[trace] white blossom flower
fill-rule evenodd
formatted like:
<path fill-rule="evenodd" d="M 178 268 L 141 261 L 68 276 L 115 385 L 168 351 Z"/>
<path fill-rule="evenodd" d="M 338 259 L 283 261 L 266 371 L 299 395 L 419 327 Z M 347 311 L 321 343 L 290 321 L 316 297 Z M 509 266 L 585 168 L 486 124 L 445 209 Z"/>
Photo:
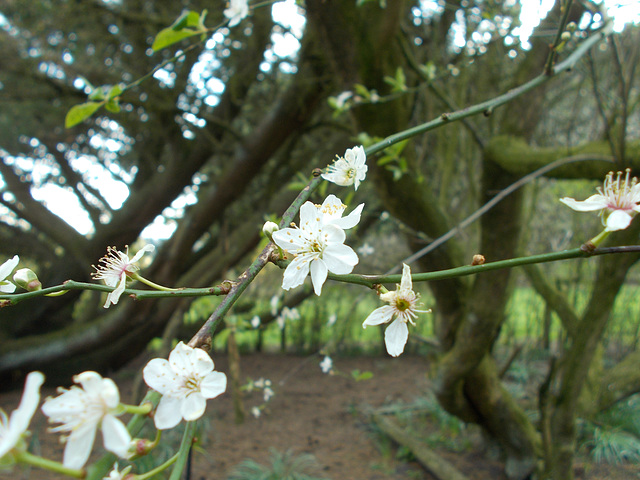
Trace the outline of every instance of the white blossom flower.
<path fill-rule="evenodd" d="M 340 109 L 345 107 L 347 103 L 347 101 L 353 97 L 353 92 L 349 91 L 344 91 L 335 97 L 335 104 L 336 108 Z"/>
<path fill-rule="evenodd" d="M 385 343 L 388 353 L 394 357 L 400 355 L 403 351 L 408 338 L 408 331 L 407 322 L 415 326 L 413 319 L 417 317 L 417 312 L 428 312 L 431 310 L 421 310 L 417 309 L 419 295 L 412 290 L 412 282 L 410 268 L 407 264 L 403 264 L 403 271 L 401 279 L 401 283 L 394 292 L 388 292 L 380 295 L 381 299 L 390 304 L 385 306 L 377 308 L 367 317 L 363 323 L 363 328 L 374 325 L 378 325 L 391 322 L 395 317 L 395 321 L 388 326 L 385 332 Z"/>
<path fill-rule="evenodd" d="M 19 256 L 15 255 L 14 257 L 4 262 L 0 267 L 0 292 L 5 293 L 13 293 L 17 287 L 13 283 L 5 278 L 9 277 L 19 262 Z"/>
<path fill-rule="evenodd" d="M 640 210 L 640 185 L 635 177 L 630 180 L 630 169 L 627 169 L 623 180 L 623 172 L 618 172 L 614 181 L 614 172 L 609 172 L 604 181 L 603 188 L 597 187 L 598 193 L 581 202 L 567 196 L 559 200 L 574 210 L 583 212 L 600 210 L 599 214 L 602 218 L 602 222 L 605 227 L 605 231 L 615 231 L 625 229 L 629 226 L 633 218 Z"/>
<path fill-rule="evenodd" d="M 264 402 L 268 402 L 275 394 L 275 393 L 271 387 L 267 386 L 263 389 L 263 398 Z"/>
<path fill-rule="evenodd" d="M 284 319 L 288 319 L 294 321 L 299 320 L 301 317 L 299 312 L 297 308 L 290 308 L 286 306 L 282 308 L 281 314 Z"/>
<path fill-rule="evenodd" d="M 321 221 L 323 225 L 334 225 L 344 230 L 350 229 L 359 223 L 364 204 L 358 205 L 350 214 L 343 218 L 342 216 L 347 207 L 339 198 L 332 194 L 330 194 L 325 200 L 322 205 L 316 205 L 319 214 L 321 214 Z"/>
<path fill-rule="evenodd" d="M 4 411 L 0 408 L 0 465 L 2 462 L 2 458 L 15 448 L 24 434 L 27 430 L 32 417 L 38 405 L 40 398 L 40 388 L 44 380 L 44 375 L 36 371 L 28 374 L 26 379 L 22 397 L 18 408 L 11 413 L 9 418 Z"/>
<path fill-rule="evenodd" d="M 255 406 L 253 407 L 252 407 L 250 411 L 252 416 L 256 417 L 254 418 L 259 418 L 261 414 L 261 411 L 259 407 Z"/>
<path fill-rule="evenodd" d="M 280 315 L 276 317 L 276 323 L 279 329 L 282 330 L 285 328 L 286 319 L 281 315 Z"/>
<path fill-rule="evenodd" d="M 338 198 L 331 194 L 320 206 L 307 201 L 300 209 L 300 218 L 301 226 L 297 228 L 285 228 L 273 233 L 273 240 L 279 247 L 292 253 L 295 257 L 285 270 L 283 278 L 282 288 L 287 290 L 301 285 L 310 272 L 315 293 L 319 296 L 329 271 L 336 274 L 349 274 L 358 262 L 358 256 L 352 248 L 344 244 L 346 237 L 344 229 L 351 228 L 359 222 L 362 209 L 364 204 L 359 205 L 352 213 L 343 218 L 342 214 L 346 208 Z"/>
<path fill-rule="evenodd" d="M 206 408 L 206 400 L 217 397 L 226 390 L 227 379 L 225 374 L 214 370 L 214 363 L 209 355 L 203 350 L 199 348 L 193 348 L 180 341 L 170 354 L 168 360 L 159 358 L 153 359 L 147 363 L 143 370 L 143 376 L 147 386 L 163 394 L 155 413 L 154 421 L 157 428 L 161 430 L 175 427 L 183 419 L 187 421 L 194 421 L 202 416 Z"/>
<path fill-rule="evenodd" d="M 273 295 L 270 300 L 270 312 L 272 316 L 276 316 L 278 312 L 279 296 L 277 295 Z"/>
<path fill-rule="evenodd" d="M 340 186 L 348 186 L 353 185 L 357 189 L 361 181 L 365 179 L 368 168 L 366 164 L 366 154 L 363 146 L 357 146 L 346 150 L 344 157 L 338 157 L 333 164 L 328 166 L 327 173 L 322 174 L 322 178 L 328 181 L 335 183 Z"/>
<path fill-rule="evenodd" d="M 249 12 L 248 1 L 246 0 L 230 0 L 228 8 L 224 9 L 223 15 L 229 19 L 228 27 L 233 27 L 236 25 L 247 16 Z"/>
<path fill-rule="evenodd" d="M 81 388 L 73 385 L 69 390 L 58 388 L 59 396 L 54 398 L 48 397 L 42 406 L 42 410 L 52 423 L 62 424 L 50 430 L 54 432 L 70 432 L 64 439 L 66 443 L 63 458 L 63 463 L 66 467 L 76 469 L 82 468 L 86 462 L 90 454 L 98 427 L 102 429 L 104 448 L 123 458 L 127 455 L 131 439 L 126 427 L 116 416 L 119 412 L 120 397 L 118 387 L 111 379 L 105 378 L 95 372 L 87 371 L 73 377 L 74 382 L 80 384 Z"/>
<path fill-rule="evenodd" d="M 375 253 L 375 248 L 368 244 L 369 243 L 364 243 L 362 246 L 357 249 L 357 252 L 362 256 L 368 256 L 374 253 Z"/>
<path fill-rule="evenodd" d="M 118 470 L 118 464 L 116 463 L 110 473 L 108 477 L 103 477 L 103 480 L 124 480 L 125 478 L 132 468 L 132 466 L 130 465 L 126 467 L 121 471 Z"/>
<path fill-rule="evenodd" d="M 138 271 L 139 267 L 135 264 L 145 253 L 154 251 L 155 246 L 148 244 L 138 251 L 134 257 L 130 259 L 128 253 L 128 245 L 125 252 L 120 251 L 113 247 L 107 247 L 107 254 L 99 260 L 100 266 L 93 266 L 97 271 L 91 274 L 93 279 L 100 280 L 104 280 L 105 284 L 111 287 L 117 287 L 109 294 L 103 308 L 109 308 L 110 304 L 116 304 L 126 287 L 126 280 Z"/>
<path fill-rule="evenodd" d="M 337 315 L 338 314 L 334 313 L 330 315 L 327 322 L 327 327 L 331 327 L 332 326 L 336 323 L 337 319 Z"/>
<path fill-rule="evenodd" d="M 323 373 L 329 373 L 332 369 L 333 368 L 333 364 L 332 360 L 329 356 L 325 356 L 319 365 Z"/>
<path fill-rule="evenodd" d="M 261 324 L 261 320 L 259 316 L 257 315 L 253 317 L 250 322 L 252 327 L 252 328 L 257 329 Z"/>

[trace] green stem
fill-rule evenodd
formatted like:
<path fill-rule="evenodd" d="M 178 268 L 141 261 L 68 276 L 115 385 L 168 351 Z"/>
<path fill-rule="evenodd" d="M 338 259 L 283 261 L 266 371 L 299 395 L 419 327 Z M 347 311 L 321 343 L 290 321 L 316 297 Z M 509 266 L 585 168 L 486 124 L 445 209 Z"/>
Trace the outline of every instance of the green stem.
<path fill-rule="evenodd" d="M 446 279 L 456 277 L 477 274 L 499 269 L 516 267 L 530 264 L 551 262 L 569 259 L 586 257 L 605 254 L 640 252 L 640 245 L 636 246 L 612 247 L 605 249 L 595 249 L 591 252 L 585 251 L 581 248 L 563 251 L 510 259 L 487 263 L 480 265 L 471 265 L 458 267 L 440 271 L 413 274 L 411 279 L 415 282 L 422 282 Z M 401 283 L 401 274 L 383 275 L 359 275 L 355 274 L 343 275 L 337 275 L 329 273 L 328 278 L 332 280 L 348 283 L 357 284 L 373 288 L 378 284 L 389 283 Z"/>
<path fill-rule="evenodd" d="M 62 474 L 63 475 L 75 478 L 84 478 L 86 473 L 83 469 L 73 469 L 66 467 L 61 463 L 57 462 L 34 455 L 26 451 L 16 453 L 15 457 L 17 461 L 23 463 Z"/>
<path fill-rule="evenodd" d="M 445 113 L 433 120 L 394 134 L 366 148 L 365 152 L 367 156 L 377 153 L 394 144 L 434 129 L 451 122 L 456 121 L 475 115 L 491 111 L 497 107 L 509 102 L 529 91 L 550 80 L 554 75 L 571 70 L 577 61 L 591 48 L 597 43 L 612 33 L 612 24 L 610 23 L 580 44 L 564 61 L 552 67 L 551 72 L 545 72 L 519 87 L 513 89 L 504 94 L 487 101 L 450 113 Z"/>
<path fill-rule="evenodd" d="M 24 300 L 72 290 L 90 290 L 108 292 L 112 292 L 115 288 L 104 285 L 69 280 L 60 285 L 44 288 L 38 291 L 13 294 L 0 294 L 0 306 L 14 305 Z M 226 295 L 229 291 L 230 287 L 228 283 L 224 283 L 217 286 L 205 288 L 181 288 L 176 290 L 164 291 L 159 290 L 155 291 L 133 289 L 129 288 L 124 290 L 124 295 L 133 295 L 138 299 L 151 298 L 174 297 L 188 297 L 205 296 Z"/>
<path fill-rule="evenodd" d="M 163 286 L 149 280 L 135 272 L 130 274 L 130 278 L 134 280 L 140 281 L 140 282 L 149 286 L 157 290 L 164 291 L 177 291 L 181 289 L 172 288 Z"/>
<path fill-rule="evenodd" d="M 127 413 L 137 415 L 148 415 L 152 411 L 153 407 L 152 403 L 148 402 L 145 402 L 138 406 L 134 405 L 119 404 L 121 409 L 123 413 Z"/>
<path fill-rule="evenodd" d="M 602 243 L 609 235 L 611 232 L 605 230 L 599 234 L 595 237 L 593 238 L 589 241 L 592 245 L 596 247 Z"/>
<path fill-rule="evenodd" d="M 238 281 L 234 283 L 226 296 L 192 339 L 189 342 L 189 346 L 193 347 L 210 346 L 212 336 L 226 314 L 248 286 L 255 278 L 265 265 L 271 261 L 273 252 L 277 248 L 273 243 L 269 243 L 249 267 L 238 277 Z M 279 225 L 280 228 L 287 226 L 292 222 L 301 206 L 311 195 L 324 179 L 320 176 L 321 170 L 316 168 L 313 172 L 313 178 L 301 192 L 285 212 Z"/>
<path fill-rule="evenodd" d="M 165 462 L 157 467 L 143 474 L 133 476 L 135 480 L 145 480 L 154 476 L 160 473 L 176 462 L 179 456 L 180 451 L 170 458 Z"/>
<path fill-rule="evenodd" d="M 192 446 L 192 443 L 195 432 L 195 426 L 196 422 L 187 422 L 180 447 L 180 448 L 176 456 L 175 464 L 170 475 L 169 480 L 179 480 L 185 467 L 188 457 L 189 452 Z"/>

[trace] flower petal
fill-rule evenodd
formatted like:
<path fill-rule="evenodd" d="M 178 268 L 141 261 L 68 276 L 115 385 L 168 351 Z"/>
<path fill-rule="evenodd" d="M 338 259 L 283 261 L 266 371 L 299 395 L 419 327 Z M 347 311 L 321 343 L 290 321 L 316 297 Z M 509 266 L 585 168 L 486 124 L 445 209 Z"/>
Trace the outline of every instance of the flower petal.
<path fill-rule="evenodd" d="M 125 425 L 113 415 L 106 414 L 102 422 L 102 427 L 103 441 L 105 449 L 117 455 L 122 458 L 126 458 L 131 442 L 131 437 Z"/>
<path fill-rule="evenodd" d="M 397 319 L 385 330 L 385 344 L 389 355 L 396 357 L 403 353 L 404 347 L 408 338 L 408 328 L 405 322 Z"/>
<path fill-rule="evenodd" d="M 412 290 L 412 283 L 411 272 L 410 267 L 406 264 L 403 263 L 403 271 L 402 275 L 401 280 L 400 290 Z"/>
<path fill-rule="evenodd" d="M 615 210 L 610 213 L 604 222 L 606 226 L 605 231 L 616 231 L 625 229 L 629 226 L 631 222 L 633 217 L 628 213 L 622 210 Z"/>
<path fill-rule="evenodd" d="M 560 199 L 560 201 L 574 210 L 583 212 L 588 211 L 594 211 L 603 209 L 607 207 L 608 205 L 607 199 L 603 196 L 599 194 L 595 194 L 583 201 L 578 201 L 572 198 L 566 197 Z"/>
<path fill-rule="evenodd" d="M 63 457 L 63 463 L 65 467 L 73 469 L 79 469 L 84 466 L 91 452 L 95 439 L 97 424 L 89 424 L 85 423 L 73 431 L 67 439 Z"/>
<path fill-rule="evenodd" d="M 365 204 L 364 203 L 357 206 L 350 214 L 345 217 L 337 219 L 332 221 L 331 224 L 339 227 L 343 229 L 349 229 L 353 227 L 359 223 L 361 218 L 361 214 Z"/>
<path fill-rule="evenodd" d="M 309 263 L 315 257 L 311 255 L 299 255 L 288 265 L 284 273 L 283 278 L 282 289 L 287 290 L 296 287 L 302 284 L 309 272 Z"/>
<path fill-rule="evenodd" d="M 368 326 L 373 326 L 382 324 L 387 323 L 392 319 L 394 312 L 393 307 L 389 305 L 385 305 L 376 309 L 367 317 L 363 323 L 363 328 L 366 328 Z"/>
<path fill-rule="evenodd" d="M 357 255 L 351 247 L 343 244 L 331 244 L 325 248 L 323 255 L 323 259 L 329 271 L 333 273 L 341 275 L 350 273 L 359 260 Z"/>
<path fill-rule="evenodd" d="M 155 246 L 151 244 L 146 244 L 144 247 L 139 250 L 136 254 L 136 255 L 128 262 L 132 264 L 137 262 L 144 254 L 148 252 L 152 252 L 155 250 Z"/>
<path fill-rule="evenodd" d="M 187 421 L 193 421 L 198 419 L 204 414 L 206 407 L 206 400 L 199 392 L 195 392 L 186 396 L 181 405 L 181 416 Z"/>
<path fill-rule="evenodd" d="M 314 289 L 316 295 L 320 296 L 321 294 L 322 287 L 328 275 L 328 269 L 326 263 L 321 259 L 317 259 L 312 261 L 310 266 L 310 270 L 312 282 Z"/>
<path fill-rule="evenodd" d="M 3 280 L 7 278 L 19 263 L 19 255 L 15 255 L 10 259 L 9 259 L 3 263 L 0 267 L 0 280 Z"/>
<path fill-rule="evenodd" d="M 181 406 L 183 399 L 169 396 L 163 395 L 159 403 L 154 416 L 154 421 L 156 428 L 160 430 L 173 428 L 179 423 L 182 418 L 181 411 Z"/>
<path fill-rule="evenodd" d="M 202 394 L 204 398 L 209 399 L 215 398 L 226 391 L 227 382 L 227 378 L 225 374 L 221 372 L 214 371 L 208 374 L 202 381 L 200 385 L 200 389 Z"/>
<path fill-rule="evenodd" d="M 180 382 L 175 373 L 171 368 L 171 367 L 167 359 L 156 358 L 149 361 L 143 370 L 143 377 L 146 384 L 151 388 L 164 395 L 176 390 L 179 386 Z"/>

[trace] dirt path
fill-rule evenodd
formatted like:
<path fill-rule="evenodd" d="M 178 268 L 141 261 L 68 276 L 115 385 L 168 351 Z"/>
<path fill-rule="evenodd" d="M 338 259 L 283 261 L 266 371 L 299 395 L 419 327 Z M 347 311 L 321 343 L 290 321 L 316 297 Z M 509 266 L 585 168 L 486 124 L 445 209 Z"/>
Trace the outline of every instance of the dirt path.
<path fill-rule="evenodd" d="M 271 447 L 281 452 L 291 449 L 296 453 L 313 453 L 321 467 L 318 475 L 334 480 L 368 480 L 433 479 L 416 464 L 395 460 L 396 448 L 374 434 L 362 412 L 368 407 L 380 407 L 400 400 L 409 402 L 424 394 L 428 388 L 425 359 L 404 355 L 397 359 L 387 357 L 373 358 L 369 357 L 334 359 L 335 368 L 347 375 L 354 369 L 373 372 L 373 379 L 357 382 L 347 376 L 323 374 L 319 367 L 320 357 L 307 357 L 255 354 L 242 357 L 242 378 L 257 380 L 262 377 L 271 380 L 275 394 L 258 419 L 249 414 L 251 407 L 262 403 L 262 393 L 257 391 L 245 397 L 245 407 L 248 413 L 244 424 L 235 425 L 230 394 L 209 401 L 205 422 L 203 450 L 195 453 L 192 480 L 225 480 L 231 468 L 247 458 L 263 464 L 268 463 Z M 504 480 L 499 463 L 476 452 L 457 454 L 441 453 L 473 480 Z M 53 459 L 62 459 L 62 448 L 55 435 L 45 434 L 46 420 L 39 411 L 32 422 L 35 450 Z M 578 465 L 576 479 L 616 479 L 638 478 L 639 467 L 582 466 Z M 46 480 L 56 478 L 40 470 L 15 471 L 11 474 L 0 473 L 2 479 L 29 479 Z M 114 377 L 127 401 L 133 374 L 125 370 Z M 0 396 L 0 404 L 6 411 L 15 408 L 21 392 L 11 392 Z M 218 371 L 228 372 L 226 358 L 214 357 Z M 94 450 L 98 456 L 102 451 L 101 440 L 99 436 Z M 54 388 L 45 388 L 42 396 L 55 395 Z"/>

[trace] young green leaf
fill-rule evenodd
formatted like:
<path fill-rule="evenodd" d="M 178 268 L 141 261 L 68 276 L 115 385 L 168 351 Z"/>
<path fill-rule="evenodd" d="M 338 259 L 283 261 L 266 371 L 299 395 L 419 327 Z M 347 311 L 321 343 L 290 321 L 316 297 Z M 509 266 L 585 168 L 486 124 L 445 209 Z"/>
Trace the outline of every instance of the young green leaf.
<path fill-rule="evenodd" d="M 105 102 L 92 102 L 94 101 L 76 105 L 71 108 L 68 112 L 65 118 L 65 127 L 70 128 L 80 123 L 94 114 Z"/>
<path fill-rule="evenodd" d="M 152 47 L 153 51 L 158 51 L 189 37 L 200 34 L 205 33 L 206 29 L 203 24 L 206 14 L 206 10 L 202 12 L 202 16 L 198 13 L 194 11 L 184 11 L 181 15 L 172 25 L 160 31 L 155 38 Z"/>

